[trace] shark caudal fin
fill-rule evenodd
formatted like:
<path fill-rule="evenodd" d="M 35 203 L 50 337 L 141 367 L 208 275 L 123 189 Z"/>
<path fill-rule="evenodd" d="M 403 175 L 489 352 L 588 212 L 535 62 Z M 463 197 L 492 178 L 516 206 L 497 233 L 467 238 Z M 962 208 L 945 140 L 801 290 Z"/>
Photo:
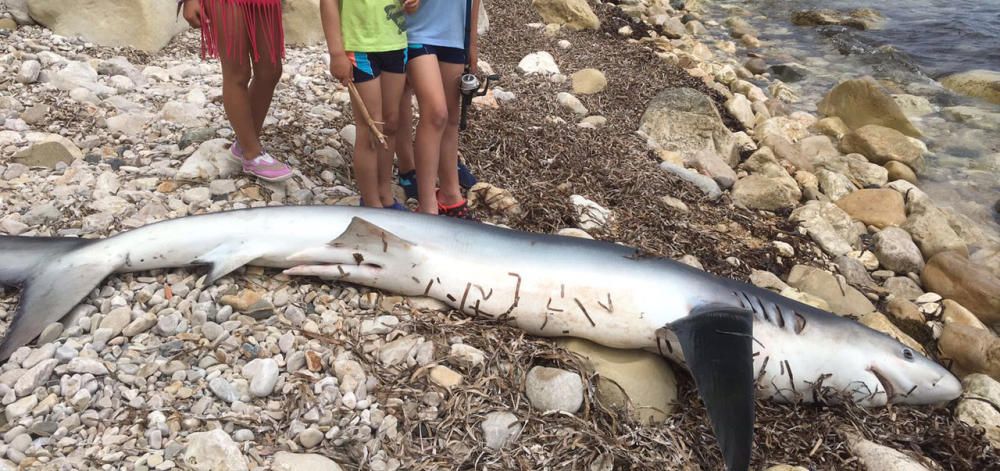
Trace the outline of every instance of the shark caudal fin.
<path fill-rule="evenodd" d="M 740 309 L 726 306 L 710 305 L 694 309 L 687 317 L 671 324 L 668 328 L 677 336 L 686 362 L 695 380 L 698 391 L 706 407 L 728 471 L 745 471 L 750 469 L 754 421 L 754 391 L 752 339 L 752 315 Z"/>
<path fill-rule="evenodd" d="M 81 256 L 81 251 L 95 241 L 82 239 L 60 238 L 9 237 L 4 236 L 0 238 L 0 284 L 20 288 L 19 303 L 0 345 L 0 361 L 4 361 L 18 348 L 27 344 L 41 333 L 45 326 L 62 318 L 105 278 L 117 268 L 108 256 Z"/>

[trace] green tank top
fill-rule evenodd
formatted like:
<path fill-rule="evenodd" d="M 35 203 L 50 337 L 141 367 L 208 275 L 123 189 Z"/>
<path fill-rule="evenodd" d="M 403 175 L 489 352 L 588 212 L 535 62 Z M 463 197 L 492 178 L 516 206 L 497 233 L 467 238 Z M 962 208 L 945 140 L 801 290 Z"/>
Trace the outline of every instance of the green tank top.
<path fill-rule="evenodd" d="M 341 25 L 345 51 L 353 52 L 383 52 L 403 49 L 407 47 L 406 23 L 406 15 L 399 0 L 340 0 Z"/>

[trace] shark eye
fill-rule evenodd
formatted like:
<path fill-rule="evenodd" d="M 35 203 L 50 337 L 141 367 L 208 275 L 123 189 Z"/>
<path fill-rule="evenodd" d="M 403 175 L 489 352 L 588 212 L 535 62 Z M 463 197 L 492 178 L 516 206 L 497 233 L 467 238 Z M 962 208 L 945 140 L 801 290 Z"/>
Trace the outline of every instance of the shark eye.
<path fill-rule="evenodd" d="M 903 348 L 903 357 L 908 361 L 913 361 L 914 359 L 914 355 L 911 349 L 907 348 Z"/>

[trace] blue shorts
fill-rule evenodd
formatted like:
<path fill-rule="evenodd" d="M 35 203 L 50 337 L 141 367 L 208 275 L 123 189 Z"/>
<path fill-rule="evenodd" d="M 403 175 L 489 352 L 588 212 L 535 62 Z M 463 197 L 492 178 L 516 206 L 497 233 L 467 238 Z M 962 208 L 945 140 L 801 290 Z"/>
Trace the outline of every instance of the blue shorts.
<path fill-rule="evenodd" d="M 355 83 L 362 83 L 376 78 L 383 72 L 402 74 L 406 72 L 406 64 L 408 60 L 408 49 L 399 49 L 399 50 L 375 53 L 357 52 L 348 52 L 347 55 L 353 65 L 353 78 Z"/>
<path fill-rule="evenodd" d="M 464 49 L 411 43 L 408 45 L 409 57 L 412 59 L 428 54 L 437 56 L 438 61 L 453 64 L 466 64 L 466 53 Z"/>

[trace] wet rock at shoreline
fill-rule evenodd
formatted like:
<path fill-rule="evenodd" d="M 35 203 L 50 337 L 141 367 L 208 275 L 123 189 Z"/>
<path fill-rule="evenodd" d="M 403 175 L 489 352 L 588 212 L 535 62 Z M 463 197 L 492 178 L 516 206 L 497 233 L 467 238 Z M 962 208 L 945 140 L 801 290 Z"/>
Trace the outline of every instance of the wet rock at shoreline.
<path fill-rule="evenodd" d="M 903 180 L 915 184 L 919 183 L 916 173 L 910 167 L 903 163 L 896 161 L 889 161 L 884 166 L 888 173 L 888 181 Z"/>
<path fill-rule="evenodd" d="M 867 77 L 862 79 L 856 79 L 843 81 L 833 88 L 817 105 L 819 111 L 827 117 L 838 116 L 851 129 L 857 129 L 867 125 L 874 124 L 894 129 L 906 135 L 914 137 L 921 137 L 921 132 L 915 128 L 894 100 L 882 90 L 873 79 Z"/>
<path fill-rule="evenodd" d="M 907 165 L 912 169 L 919 172 L 923 169 L 924 165 L 923 151 L 903 134 L 893 129 L 876 125 L 866 125 L 847 134 L 841 142 L 841 150 L 846 153 L 856 153 L 864 155 L 870 161 L 877 164 L 883 165 L 891 161 L 897 161 Z"/>
<path fill-rule="evenodd" d="M 906 221 L 906 212 L 902 195 L 892 189 L 861 189 L 845 196 L 836 201 L 837 205 L 854 218 L 868 225 L 872 225 L 879 228 L 884 228 L 890 226 L 898 226 Z"/>
<path fill-rule="evenodd" d="M 941 80 L 942 85 L 952 90 L 962 94 L 979 98 L 996 104 L 1000 104 L 1000 71 L 982 70 L 973 70 L 971 71 L 959 73 L 948 76 Z"/>
<path fill-rule="evenodd" d="M 921 273 L 921 280 L 927 288 L 947 298 L 952 299 L 971 311 L 985 323 L 1000 323 L 1000 279 L 984 269 L 971 263 L 968 258 L 957 252 L 944 251 L 929 259 L 926 266 Z"/>

